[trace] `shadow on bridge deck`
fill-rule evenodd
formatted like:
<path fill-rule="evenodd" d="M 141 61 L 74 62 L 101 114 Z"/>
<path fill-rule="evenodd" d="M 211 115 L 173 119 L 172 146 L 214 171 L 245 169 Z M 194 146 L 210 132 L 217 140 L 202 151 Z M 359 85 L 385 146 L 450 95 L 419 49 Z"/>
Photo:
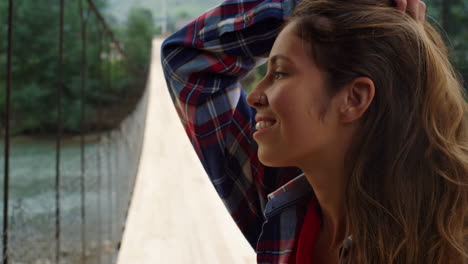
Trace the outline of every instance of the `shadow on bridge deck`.
<path fill-rule="evenodd" d="M 153 54 L 149 84 L 149 101 L 145 135 L 139 171 L 137 178 L 118 260 L 118 264 L 131 264 L 224 263 L 255 263 L 255 254 L 230 217 L 207 177 L 180 123 L 167 91 L 161 67 L 159 53 L 162 39 L 155 39 L 153 43 Z"/>

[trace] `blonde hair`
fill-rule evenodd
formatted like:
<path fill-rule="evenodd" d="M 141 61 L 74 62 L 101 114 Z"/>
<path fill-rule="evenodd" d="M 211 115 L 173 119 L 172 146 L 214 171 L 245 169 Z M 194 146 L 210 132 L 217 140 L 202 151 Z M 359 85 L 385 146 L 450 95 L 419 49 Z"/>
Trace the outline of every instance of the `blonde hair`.
<path fill-rule="evenodd" d="M 449 61 L 445 45 L 437 31 L 427 22 L 419 22 L 392 7 L 392 1 L 364 0 L 302 0 L 296 8 L 290 23 L 294 23 L 296 32 L 303 40 L 316 64 L 328 74 L 329 91 L 332 95 L 347 83 L 358 77 L 365 76 L 373 80 L 376 88 L 376 93 L 373 101 L 362 120 L 360 135 L 355 141 L 349 153 L 348 165 L 350 174 L 347 186 L 346 212 L 348 233 L 354 238 L 349 257 L 350 263 L 368 264 L 383 263 L 436 263 L 441 264 L 468 263 L 467 239 L 468 235 L 468 136 L 467 103 L 461 82 Z"/>

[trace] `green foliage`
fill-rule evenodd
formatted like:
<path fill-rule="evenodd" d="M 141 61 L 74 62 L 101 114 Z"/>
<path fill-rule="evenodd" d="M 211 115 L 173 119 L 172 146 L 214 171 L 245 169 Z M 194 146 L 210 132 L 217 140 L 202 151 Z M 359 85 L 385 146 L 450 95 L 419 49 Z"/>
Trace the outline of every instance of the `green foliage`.
<path fill-rule="evenodd" d="M 57 39 L 57 28 L 53 27 L 58 10 L 56 6 L 47 5 L 37 1 L 15 1 L 13 37 L 12 78 L 12 94 L 11 92 L 12 105 L 11 109 L 12 117 L 13 132 L 20 130 L 29 130 L 35 127 L 39 129 L 53 117 L 54 113 L 48 109 L 50 105 L 50 99 L 53 99 L 54 76 L 56 76 L 57 52 L 56 45 L 52 42 Z M 0 39 L 3 39 L 0 51 L 1 56 L 0 67 L 2 70 L 1 83 L 5 82 L 6 47 L 7 25 L 2 23 L 2 30 Z M 3 1 L 0 5 L 0 12 L 2 17 L 6 17 L 7 13 L 7 1 Z M 2 84 L 2 99 L 0 115 L 4 116 L 4 87 Z"/>
<path fill-rule="evenodd" d="M 153 21 L 153 17 L 151 11 L 147 9 L 141 8 L 132 8 L 129 13 L 127 23 L 125 30 L 125 38 L 124 43 L 127 54 L 143 69 L 147 70 L 149 66 L 152 42 L 153 37 L 156 31 Z"/>
<path fill-rule="evenodd" d="M 91 12 L 87 12 L 88 8 L 86 1 L 82 1 L 85 12 L 87 45 L 86 53 L 87 65 L 85 84 L 83 83 L 82 56 L 82 22 L 80 18 L 79 0 L 75 1 L 65 1 L 63 82 L 62 105 L 63 129 L 67 132 L 74 133 L 80 131 L 81 115 L 81 88 L 85 86 L 84 95 L 85 120 L 95 120 L 97 109 L 105 109 L 109 111 L 125 103 L 131 95 L 137 93 L 136 86 L 141 84 L 141 76 L 148 67 L 151 49 L 151 40 L 154 33 L 154 27 L 151 13 L 145 10 L 134 10 L 130 12 L 129 22 L 121 36 L 128 59 L 121 57 L 103 30 L 95 15 Z M 13 134 L 28 133 L 50 133 L 56 131 L 57 109 L 57 87 L 59 36 L 59 1 L 49 1 L 23 0 L 14 2 L 13 52 L 12 63 L 12 90 L 11 122 Z M 6 45 L 7 27 L 6 18 L 0 27 L 0 119 L 5 120 L 5 89 Z M 7 1 L 0 1 L 0 17 L 7 17 Z M 106 0 L 93 0 L 99 9 L 105 8 Z M 84 123 L 85 127 L 95 127 L 100 124 Z M 137 64 L 131 66 L 129 60 Z"/>
<path fill-rule="evenodd" d="M 434 24 L 439 27 L 445 36 L 449 48 L 452 61 L 465 80 L 464 86 L 468 90 L 468 86 L 466 82 L 468 79 L 468 0 L 427 0 L 428 12 L 429 20 Z"/>
<path fill-rule="evenodd" d="M 267 71 L 267 64 L 265 63 L 255 68 L 249 75 L 246 79 L 246 80 L 242 82 L 245 91 L 248 93 L 255 88 L 255 87 L 262 78 L 266 75 Z"/>

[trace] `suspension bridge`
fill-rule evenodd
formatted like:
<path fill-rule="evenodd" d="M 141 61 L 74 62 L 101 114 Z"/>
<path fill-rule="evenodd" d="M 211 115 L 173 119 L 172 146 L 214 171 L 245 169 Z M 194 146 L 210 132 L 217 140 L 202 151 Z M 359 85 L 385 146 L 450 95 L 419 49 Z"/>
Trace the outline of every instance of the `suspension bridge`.
<path fill-rule="evenodd" d="M 77 146 L 74 150 L 67 149 L 63 128 L 65 116 L 62 99 L 64 95 L 64 60 L 65 0 L 59 0 L 60 11 L 58 18 L 56 93 L 56 134 L 53 142 L 44 143 L 52 157 L 29 173 L 14 173 L 20 165 L 24 155 L 19 150 L 22 145 L 9 134 L 12 111 L 12 95 L 15 91 L 12 72 L 15 22 L 13 15 L 13 0 L 8 0 L 6 70 L 5 95 L 5 118 L 2 122 L 5 130 L 1 143 L 3 150 L 3 201 L 2 264 L 17 263 L 46 264 L 53 263 L 90 264 L 199 263 L 255 263 L 255 254 L 233 222 L 208 179 L 190 143 L 178 118 L 167 91 L 161 67 L 159 51 L 163 39 L 157 38 L 153 40 L 151 63 L 148 79 L 134 108 L 112 130 L 102 128 L 91 135 L 84 132 L 88 78 L 88 28 L 97 27 L 99 31 L 99 49 L 98 53 L 99 73 L 99 87 L 111 87 L 116 82 L 112 74 L 115 61 L 120 59 L 133 73 L 137 70 L 92 0 L 80 0 L 81 36 L 80 91 L 81 133 L 72 140 Z M 21 183 L 39 175 L 44 178 L 34 179 L 33 188 L 35 193 L 22 197 L 14 192 Z M 105 117 L 106 113 L 97 110 L 96 115 Z M 41 187 L 43 181 L 48 181 L 48 188 Z M 102 88 L 98 93 L 103 93 L 107 90 Z M 67 154 L 72 157 L 66 161 Z"/>

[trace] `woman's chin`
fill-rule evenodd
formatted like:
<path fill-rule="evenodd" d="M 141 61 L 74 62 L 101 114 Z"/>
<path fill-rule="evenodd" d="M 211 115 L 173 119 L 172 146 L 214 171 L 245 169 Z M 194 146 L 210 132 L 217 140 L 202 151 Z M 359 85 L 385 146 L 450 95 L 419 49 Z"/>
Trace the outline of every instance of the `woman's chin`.
<path fill-rule="evenodd" d="M 260 162 L 264 165 L 270 167 L 287 167 L 292 165 L 287 165 L 285 161 L 284 162 L 284 157 L 280 157 L 282 156 L 277 154 L 279 153 L 273 153 L 265 151 L 263 151 L 260 149 L 259 148 L 258 157 Z"/>

